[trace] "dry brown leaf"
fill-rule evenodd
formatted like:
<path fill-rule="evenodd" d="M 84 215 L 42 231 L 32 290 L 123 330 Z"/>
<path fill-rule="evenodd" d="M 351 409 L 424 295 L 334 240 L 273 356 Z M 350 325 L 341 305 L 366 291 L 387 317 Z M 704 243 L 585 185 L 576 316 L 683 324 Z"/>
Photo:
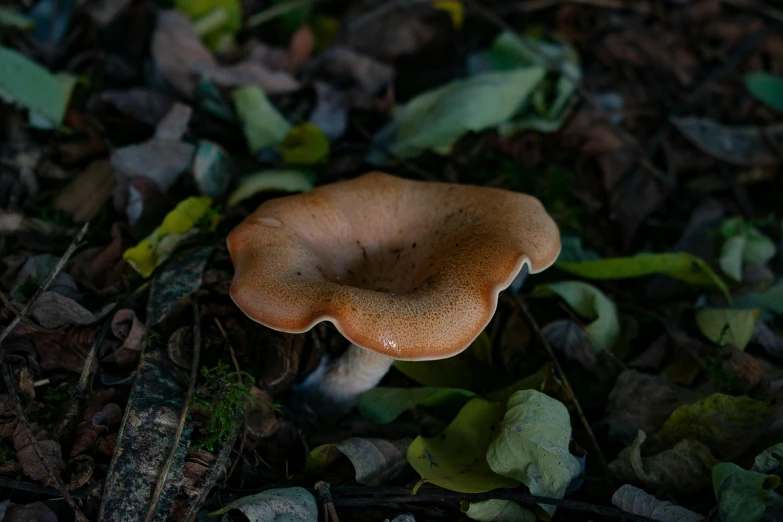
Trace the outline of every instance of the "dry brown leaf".
<path fill-rule="evenodd" d="M 255 437 L 260 438 L 267 437 L 273 434 L 279 427 L 275 412 L 271 406 L 273 401 L 271 396 L 265 392 L 254 386 L 250 392 L 253 399 L 253 404 L 245 409 L 245 422 L 248 432 Z"/>
<path fill-rule="evenodd" d="M 92 220 L 101 210 L 111 197 L 115 183 L 115 176 L 109 160 L 103 159 L 93 162 L 58 194 L 54 201 L 54 206 L 67 214 L 77 223 L 82 223 Z"/>
<path fill-rule="evenodd" d="M 15 450 L 23 471 L 30 479 L 41 482 L 47 485 L 54 485 L 54 481 L 50 476 L 45 466 L 38 457 L 32 442 L 27 433 L 20 424 L 17 428 L 13 438 Z M 54 473 L 60 474 L 65 466 L 62 456 L 62 450 L 59 443 L 50 439 L 48 433 L 33 423 L 31 427 L 32 435 L 37 440 L 41 453 Z"/>

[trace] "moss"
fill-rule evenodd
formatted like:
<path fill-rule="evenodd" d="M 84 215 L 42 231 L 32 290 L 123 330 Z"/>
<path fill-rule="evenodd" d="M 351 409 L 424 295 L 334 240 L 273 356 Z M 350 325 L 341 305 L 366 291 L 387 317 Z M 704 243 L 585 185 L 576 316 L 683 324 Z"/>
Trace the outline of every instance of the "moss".
<path fill-rule="evenodd" d="M 225 441 L 227 437 L 241 425 L 238 414 L 248 404 L 252 404 L 253 400 L 250 391 L 254 381 L 253 376 L 246 372 L 232 371 L 228 365 L 218 361 L 218 365 L 212 368 L 202 368 L 201 373 L 204 378 L 204 382 L 199 391 L 194 397 L 194 402 L 210 412 L 209 420 L 203 429 L 204 433 L 204 439 L 194 445 L 194 449 L 204 449 L 208 451 L 214 451 L 215 446 Z"/>

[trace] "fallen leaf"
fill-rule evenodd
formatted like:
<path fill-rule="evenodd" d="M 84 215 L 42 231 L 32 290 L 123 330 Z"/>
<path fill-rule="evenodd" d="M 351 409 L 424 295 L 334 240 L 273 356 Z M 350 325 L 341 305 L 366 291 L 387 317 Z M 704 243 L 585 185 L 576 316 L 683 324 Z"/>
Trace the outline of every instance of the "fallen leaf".
<path fill-rule="evenodd" d="M 647 436 L 641 429 L 630 447 L 621 450 L 616 459 L 608 465 L 609 471 L 621 482 L 640 485 L 652 490 L 662 489 L 673 494 L 696 492 L 711 485 L 711 471 L 716 462 L 709 449 L 702 443 L 689 440 L 680 440 L 673 448 L 648 457 L 642 457 L 641 448 Z"/>
<path fill-rule="evenodd" d="M 734 302 L 735 307 L 747 309 L 750 308 L 758 308 L 776 314 L 783 314 L 783 284 L 778 284 L 760 292 L 754 292 L 736 298 Z"/>
<path fill-rule="evenodd" d="M 260 192 L 269 191 L 294 192 L 306 192 L 314 187 L 314 177 L 312 173 L 295 170 L 269 170 L 246 176 L 240 179 L 237 188 L 228 196 L 227 206 L 232 207 Z"/>
<path fill-rule="evenodd" d="M 55 484 L 54 480 L 50 475 L 37 453 L 27 432 L 20 423 L 13 436 L 14 449 L 16 450 L 16 456 L 22 467 L 24 474 L 34 481 L 38 481 L 51 486 Z M 48 433 L 33 423 L 30 429 L 44 458 L 54 473 L 61 473 L 65 467 L 62 455 L 62 449 L 59 443 L 51 439 Z"/>
<path fill-rule="evenodd" d="M 738 379 L 740 387 L 748 392 L 757 389 L 764 394 L 769 388 L 769 379 L 765 374 L 764 369 L 758 360 L 751 355 L 738 349 L 733 344 L 725 344 L 723 348 L 724 361 L 722 367 L 724 371 L 734 375 Z"/>
<path fill-rule="evenodd" d="M 746 397 L 736 397 L 720 393 L 715 393 L 694 403 L 680 406 L 668 418 L 659 432 L 649 439 L 650 451 L 672 447 L 678 441 L 685 439 L 702 442 L 720 458 L 729 455 L 744 443 L 764 428 L 770 409 L 766 402 Z"/>
<path fill-rule="evenodd" d="M 468 402 L 440 436 L 431 438 L 417 437 L 408 448 L 407 455 L 408 462 L 422 477 L 422 482 L 429 482 L 454 491 L 469 493 L 485 492 L 500 488 L 515 487 L 520 483 L 516 480 L 501 476 L 492 471 L 487 461 L 487 451 L 494 434 L 500 426 L 505 409 L 503 404 L 491 403 L 479 398 L 475 398 Z"/>
<path fill-rule="evenodd" d="M 175 10 L 165 10 L 158 13 L 156 26 L 151 43 L 153 61 L 160 74 L 185 98 L 191 99 L 194 95 L 201 77 L 207 77 L 219 87 L 234 88 L 249 85 L 257 86 L 270 94 L 284 93 L 296 90 L 300 86 L 289 74 L 279 71 L 270 71 L 259 64 L 248 62 L 242 62 L 229 66 L 220 66 L 201 41 L 187 16 Z"/>
<path fill-rule="evenodd" d="M 95 464 L 92 457 L 88 455 L 78 455 L 70 460 L 67 464 L 65 473 L 66 479 L 65 486 L 66 490 L 71 491 L 79 489 L 86 485 L 91 479 L 95 470 Z"/>
<path fill-rule="evenodd" d="M 564 281 L 537 286 L 531 295 L 538 297 L 555 294 L 560 297 L 580 316 L 591 321 L 584 329 L 589 338 L 594 354 L 598 354 L 613 347 L 617 341 L 620 334 L 620 323 L 616 306 L 606 295 L 593 285 L 577 281 Z M 586 357 L 575 354 L 582 360 L 589 363 Z"/>
<path fill-rule="evenodd" d="M 445 388 L 460 388 L 469 389 L 476 379 L 476 373 L 477 367 L 475 361 L 471 362 L 470 358 L 464 353 L 456 356 L 444 359 L 429 361 L 409 361 L 395 360 L 394 367 L 405 375 L 423 386 Z"/>
<path fill-rule="evenodd" d="M 350 460 L 354 467 L 356 473 L 355 478 L 358 483 L 368 486 L 380 486 L 387 485 L 407 467 L 406 452 L 412 439 L 403 439 L 392 441 L 381 439 L 374 439 L 353 437 L 336 444 L 335 447 Z"/>
<path fill-rule="evenodd" d="M 204 269 L 215 248 L 214 243 L 181 252 L 170 261 L 156 276 L 153 280 L 147 305 L 147 325 L 152 326 L 157 325 L 179 304 L 181 300 L 195 292 L 200 288 Z"/>
<path fill-rule="evenodd" d="M 465 501 L 461 507 L 461 511 L 469 518 L 483 522 L 535 522 L 537 516 L 530 511 L 511 501 L 505 500 L 490 499 L 482 501 Z M 463 505 L 467 503 L 467 508 Z"/>
<path fill-rule="evenodd" d="M 23 15 L 16 10 L 9 7 L 0 6 L 0 27 L 14 27 L 23 30 L 27 30 L 32 29 L 35 25 L 35 21 Z"/>
<path fill-rule="evenodd" d="M 775 474 L 780 475 L 780 473 L 783 468 L 783 443 L 778 443 L 756 456 L 752 470 L 753 471 L 766 474 Z"/>
<path fill-rule="evenodd" d="M 477 132 L 496 126 L 512 117 L 522 103 L 543 79 L 546 72 L 541 67 L 532 66 L 507 72 L 489 72 L 458 80 L 419 95 L 395 110 L 393 122 L 384 127 L 374 136 L 372 146 L 367 158 L 368 163 L 381 166 L 392 164 L 396 158 L 408 158 L 417 156 L 430 149 L 440 154 L 447 154 L 462 135 L 470 131 Z"/>
<path fill-rule="evenodd" d="M 723 462 L 715 465 L 712 472 L 714 492 L 718 503 L 718 512 L 722 520 L 734 522 L 758 522 L 764 515 L 765 511 L 770 510 L 770 515 L 774 510 L 783 509 L 783 497 L 773 491 L 780 483 L 780 478 L 775 475 L 768 475 L 754 471 L 745 470 L 730 462 Z"/>
<path fill-rule="evenodd" d="M 706 154 L 735 165 L 753 167 L 777 165 L 780 161 L 780 156 L 770 145 L 783 131 L 783 126 L 779 125 L 763 128 L 756 126 L 723 126 L 710 119 L 702 118 L 684 118 L 672 117 L 671 120 L 684 136 Z"/>
<path fill-rule="evenodd" d="M 330 148 L 329 140 L 317 126 L 309 122 L 307 122 L 291 128 L 279 146 L 285 165 L 311 165 L 322 162 L 329 156 Z"/>
<path fill-rule="evenodd" d="M 318 520 L 318 507 L 314 496 L 303 488 L 299 487 L 278 489 L 270 489 L 260 493 L 242 498 L 216 511 L 209 513 L 210 517 L 226 514 L 234 510 L 240 511 L 248 520 L 275 522 L 314 522 Z"/>
<path fill-rule="evenodd" d="M 41 502 L 36 502 L 24 505 L 16 504 L 9 504 L 6 508 L 3 519 L 4 522 L 58 522 L 58 517 L 47 505 Z"/>
<path fill-rule="evenodd" d="M 622 257 L 580 262 L 557 262 L 555 266 L 561 270 L 587 279 L 602 280 L 627 279 L 662 273 L 679 280 L 698 285 L 719 288 L 724 294 L 729 295 L 728 289 L 721 279 L 716 275 L 705 261 L 687 252 L 661 254 L 640 254 L 630 257 Z"/>
<path fill-rule="evenodd" d="M 741 218 L 730 218 L 723 221 L 720 232 L 726 239 L 722 247 L 719 262 L 723 271 L 737 281 L 743 281 L 743 264 L 752 263 L 764 265 L 775 256 L 777 250 L 774 242 L 755 227 L 747 223 Z"/>
<path fill-rule="evenodd" d="M 125 366 L 135 361 L 142 350 L 144 341 L 146 334 L 146 329 L 143 323 L 138 320 L 134 311 L 129 309 L 122 309 L 117 311 L 112 319 L 111 328 L 113 335 L 123 343 L 113 349 L 112 353 L 102 358 L 102 362 L 110 362 L 121 366 Z"/>
<path fill-rule="evenodd" d="M 704 517 L 683 507 L 675 505 L 667 501 L 662 501 L 640 489 L 630 485 L 624 485 L 613 494 L 612 499 L 613 504 L 624 511 L 637 515 L 648 517 L 661 522 L 703 522 Z"/>
<path fill-rule="evenodd" d="M 158 228 L 140 243 L 124 252 L 123 257 L 136 271 L 146 278 L 152 275 L 153 271 L 170 257 L 179 245 L 199 234 L 202 228 L 209 231 L 213 231 L 219 222 L 220 216 L 211 209 L 212 198 L 204 197 L 190 197 L 179 203 L 165 218 Z"/>
<path fill-rule="evenodd" d="M 173 5 L 180 11 L 188 15 L 193 22 L 197 31 L 209 49 L 213 51 L 229 50 L 232 46 L 235 34 L 242 28 L 243 18 L 242 6 L 239 0 L 222 0 L 205 2 L 201 0 L 176 0 Z"/>
<path fill-rule="evenodd" d="M 259 87 L 255 86 L 247 86 L 232 91 L 231 97 L 238 115 L 243 125 L 244 134 L 251 154 L 256 155 L 268 147 L 275 147 L 282 142 L 291 130 L 291 125 L 279 112 Z"/>
<path fill-rule="evenodd" d="M 373 422 L 380 424 L 387 424 L 393 421 L 402 413 L 417 406 L 432 407 L 448 403 L 463 402 L 475 397 L 475 393 L 464 389 L 425 387 L 399 388 L 375 387 L 365 392 L 359 397 L 358 408 L 362 415 Z"/>
<path fill-rule="evenodd" d="M 779 112 L 783 112 L 783 81 L 783 77 L 776 75 L 763 72 L 753 72 L 745 75 L 744 82 L 747 89 L 755 98 L 765 105 Z"/>
<path fill-rule="evenodd" d="M 67 99 L 59 79 L 45 68 L 16 51 L 4 46 L 0 46 L 0 97 L 6 100 L 20 105 L 41 116 L 56 126 L 62 122 L 67 104 Z"/>
<path fill-rule="evenodd" d="M 125 146 L 114 150 L 111 157 L 111 166 L 118 172 L 130 178 L 146 178 L 155 182 L 162 191 L 167 191 L 191 165 L 195 151 L 195 146 L 189 143 L 172 140 L 165 140 L 153 139 L 143 143 Z"/>
<path fill-rule="evenodd" d="M 108 26 L 131 4 L 132 0 L 79 0 L 79 7 L 84 10 L 98 27 L 104 28 Z"/>
<path fill-rule="evenodd" d="M 706 338 L 718 345 L 732 344 L 741 350 L 745 349 L 752 337 L 755 324 L 759 317 L 759 309 L 746 310 L 703 308 L 698 310 L 695 315 L 697 325 Z"/>
<path fill-rule="evenodd" d="M 120 291 L 123 280 L 123 274 L 131 267 L 122 259 L 123 247 L 123 229 L 119 223 L 114 223 L 111 228 L 111 241 L 109 245 L 90 248 L 77 252 L 73 257 L 67 272 L 81 285 L 100 296 L 112 295 Z"/>
<path fill-rule="evenodd" d="M 172 98 L 161 93 L 143 88 L 132 88 L 125 90 L 110 90 L 101 92 L 98 99 L 102 102 L 111 105 L 125 115 L 151 126 L 156 126 L 168 113 L 175 102 Z"/>
<path fill-rule="evenodd" d="M 68 214 L 74 222 L 83 223 L 91 220 L 97 216 L 111 197 L 115 183 L 115 176 L 109 160 L 99 160 L 92 163 L 59 193 L 54 202 L 54 207 Z"/>
<path fill-rule="evenodd" d="M 88 310 L 72 299 L 51 291 L 47 291 L 42 293 L 35 303 L 31 314 L 40 325 L 48 329 L 55 329 L 67 325 L 85 325 L 92 324 L 100 318 Z"/>
<path fill-rule="evenodd" d="M 201 194 L 214 199 L 220 199 L 225 195 L 232 178 L 232 162 L 230 156 L 219 144 L 206 140 L 200 140 L 192 164 L 193 177 Z"/>
<path fill-rule="evenodd" d="M 274 410 L 272 397 L 254 385 L 251 389 L 250 394 L 253 400 L 246 407 L 244 421 L 249 433 L 255 437 L 260 438 L 268 437 L 275 433 L 279 427 L 279 423 Z"/>
<path fill-rule="evenodd" d="M 631 441 L 640 430 L 649 433 L 656 433 L 664 424 L 674 410 L 680 406 L 697 400 L 702 396 L 702 392 L 672 384 L 664 375 L 651 375 L 632 370 L 626 370 L 619 375 L 608 399 L 606 420 L 610 427 L 610 435 Z M 645 401 L 639 401 L 638 397 L 644 397 Z"/>
<path fill-rule="evenodd" d="M 497 435 L 490 443 L 486 456 L 490 468 L 500 475 L 518 480 L 527 486 L 533 495 L 563 499 L 567 487 L 580 473 L 580 464 L 568 449 L 571 437 L 570 417 L 566 408 L 562 403 L 534 390 L 524 390 L 516 393 L 509 399 L 506 412 Z M 553 516 L 556 509 L 553 505 L 540 504 L 543 510 Z"/>
<path fill-rule="evenodd" d="M 376 60 L 349 47 L 340 45 L 336 45 L 328 48 L 322 53 L 313 59 L 307 64 L 303 73 L 309 79 L 322 78 L 327 78 L 334 82 L 344 80 L 357 82 L 364 92 L 372 96 L 377 94 L 385 87 L 391 84 L 395 74 L 394 68 Z"/>

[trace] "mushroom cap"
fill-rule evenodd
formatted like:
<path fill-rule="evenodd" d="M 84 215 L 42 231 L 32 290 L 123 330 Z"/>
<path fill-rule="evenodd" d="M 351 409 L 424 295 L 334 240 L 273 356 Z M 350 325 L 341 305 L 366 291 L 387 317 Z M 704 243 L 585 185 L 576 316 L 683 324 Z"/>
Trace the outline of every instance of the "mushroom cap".
<path fill-rule="evenodd" d="M 553 265 L 561 249 L 558 227 L 535 197 L 500 189 L 435 182 L 412 181 L 377 172 L 319 187 L 308 192 L 267 201 L 228 234 L 228 248 L 236 270 L 229 294 L 240 309 L 252 319 L 279 332 L 303 333 L 322 321 L 329 321 L 353 344 L 401 360 L 430 360 L 450 357 L 466 349 L 488 324 L 496 309 L 499 292 L 508 287 L 525 263 L 533 274 Z"/>

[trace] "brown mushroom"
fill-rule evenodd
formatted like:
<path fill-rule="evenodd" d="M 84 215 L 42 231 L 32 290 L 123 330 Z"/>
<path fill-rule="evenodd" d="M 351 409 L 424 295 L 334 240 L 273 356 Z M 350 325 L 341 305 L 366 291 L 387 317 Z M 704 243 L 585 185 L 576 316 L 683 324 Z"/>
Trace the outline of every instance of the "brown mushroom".
<path fill-rule="evenodd" d="M 538 200 L 525 194 L 492 188 L 408 180 L 381 173 L 369 173 L 354 179 L 322 186 L 305 193 L 266 201 L 228 235 L 228 248 L 236 270 L 230 293 L 235 303 L 252 319 L 272 329 L 294 333 L 305 332 L 321 321 L 329 321 L 353 344 L 342 357 L 323 366 L 305 381 L 305 388 L 327 400 L 351 406 L 358 395 L 379 383 L 395 359 L 420 361 L 446 358 L 462 352 L 483 331 L 495 312 L 499 292 L 508 287 L 525 264 L 532 274 L 548 268 L 556 259 L 560 250 L 559 229 Z"/>

